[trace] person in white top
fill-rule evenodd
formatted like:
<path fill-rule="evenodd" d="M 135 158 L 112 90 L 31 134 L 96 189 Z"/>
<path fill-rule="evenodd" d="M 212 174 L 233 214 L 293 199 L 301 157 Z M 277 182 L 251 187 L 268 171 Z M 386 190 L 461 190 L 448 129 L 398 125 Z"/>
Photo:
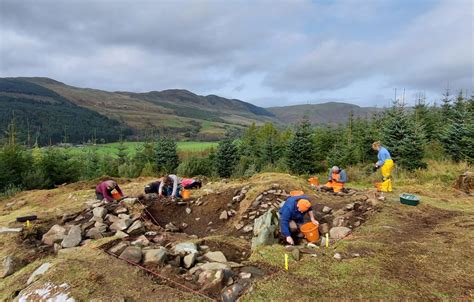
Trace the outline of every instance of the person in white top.
<path fill-rule="evenodd" d="M 163 180 L 160 185 L 158 192 L 159 196 L 170 196 L 174 199 L 178 197 L 180 197 L 180 192 L 182 179 L 177 176 L 173 174 L 171 174 L 164 177 Z"/>

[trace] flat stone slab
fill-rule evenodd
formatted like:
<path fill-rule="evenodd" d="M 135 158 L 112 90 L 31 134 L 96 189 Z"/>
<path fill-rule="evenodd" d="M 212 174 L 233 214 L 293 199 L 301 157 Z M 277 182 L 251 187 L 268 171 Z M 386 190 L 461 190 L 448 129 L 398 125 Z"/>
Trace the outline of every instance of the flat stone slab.
<path fill-rule="evenodd" d="M 22 228 L 14 228 L 0 227 L 0 234 L 4 234 L 17 233 L 21 232 L 24 229 Z"/>

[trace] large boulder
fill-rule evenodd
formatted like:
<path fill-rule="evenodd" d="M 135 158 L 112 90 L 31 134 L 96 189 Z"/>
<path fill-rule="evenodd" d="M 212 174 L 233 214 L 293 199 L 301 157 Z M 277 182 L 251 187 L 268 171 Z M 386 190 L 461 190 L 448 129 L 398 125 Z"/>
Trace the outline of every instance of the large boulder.
<path fill-rule="evenodd" d="M 61 242 L 66 236 L 66 229 L 63 227 L 59 225 L 53 225 L 49 231 L 43 235 L 42 240 L 43 243 L 47 245 L 52 246 L 56 243 Z"/>
<path fill-rule="evenodd" d="M 254 237 L 252 239 L 252 250 L 259 246 L 264 245 L 270 245 L 275 243 L 276 241 L 274 234 L 278 226 L 278 220 L 274 219 L 273 210 L 269 210 L 264 214 L 256 219 L 255 220 L 253 230 Z"/>
<path fill-rule="evenodd" d="M 138 247 L 130 246 L 126 248 L 125 248 L 123 252 L 120 254 L 119 258 L 131 262 L 136 263 L 140 263 L 140 262 L 142 258 L 142 250 Z"/>
<path fill-rule="evenodd" d="M 351 233 L 351 229 L 346 227 L 334 227 L 330 229 L 329 234 L 331 238 L 336 239 L 341 239 L 345 237 Z"/>
<path fill-rule="evenodd" d="M 143 259 L 144 264 L 163 264 L 166 259 L 167 255 L 168 254 L 166 249 L 164 248 L 160 248 L 158 249 L 144 249 L 143 252 Z"/>
<path fill-rule="evenodd" d="M 79 245 L 82 240 L 82 234 L 81 227 L 76 225 L 73 225 L 66 236 L 64 238 L 60 245 L 64 248 L 67 248 L 74 247 L 78 245 Z"/>
<path fill-rule="evenodd" d="M 227 261 L 226 256 L 220 251 L 217 251 L 213 252 L 207 252 L 204 256 L 205 259 L 211 262 L 217 262 L 226 263 Z"/>

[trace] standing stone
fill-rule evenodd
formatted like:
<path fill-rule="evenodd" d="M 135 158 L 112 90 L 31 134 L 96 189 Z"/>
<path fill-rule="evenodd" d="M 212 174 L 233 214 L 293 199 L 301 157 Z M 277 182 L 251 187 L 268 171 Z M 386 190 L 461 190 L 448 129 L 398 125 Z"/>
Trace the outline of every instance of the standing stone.
<path fill-rule="evenodd" d="M 34 271 L 27 281 L 27 285 L 29 285 L 34 282 L 38 278 L 42 275 L 47 272 L 47 270 L 51 267 L 51 263 L 43 263 L 39 268 Z"/>
<path fill-rule="evenodd" d="M 162 248 L 156 249 L 149 249 L 143 250 L 144 262 L 144 264 L 163 264 L 166 259 L 167 255 L 167 251 L 166 249 L 161 247 Z"/>
<path fill-rule="evenodd" d="M 142 258 L 142 250 L 138 247 L 130 246 L 126 248 L 125 249 L 120 255 L 119 258 L 122 259 L 135 263 L 140 263 L 140 262 Z"/>
<path fill-rule="evenodd" d="M 300 259 L 300 250 L 298 248 L 294 248 L 292 251 L 292 257 L 295 259 L 293 260 L 299 261 Z"/>
<path fill-rule="evenodd" d="M 82 232 L 80 226 L 74 225 L 73 225 L 66 236 L 61 243 L 62 247 L 67 248 L 74 247 L 80 244 L 80 243 L 82 239 Z"/>
<path fill-rule="evenodd" d="M 216 251 L 214 252 L 207 252 L 204 256 L 204 258 L 211 262 L 217 262 L 226 263 L 227 261 L 227 260 L 224 254 L 220 251 Z"/>
<path fill-rule="evenodd" d="M 346 227 L 332 227 L 329 233 L 331 238 L 336 239 L 341 239 L 345 237 L 351 233 L 351 229 Z"/>
<path fill-rule="evenodd" d="M 107 213 L 107 209 L 103 207 L 98 207 L 93 209 L 93 215 L 96 217 L 104 218 Z"/>
<path fill-rule="evenodd" d="M 66 234 L 66 229 L 63 227 L 59 225 L 53 225 L 49 231 L 43 235 L 42 240 L 43 243 L 47 245 L 51 246 L 55 243 L 60 242 L 65 238 Z"/>

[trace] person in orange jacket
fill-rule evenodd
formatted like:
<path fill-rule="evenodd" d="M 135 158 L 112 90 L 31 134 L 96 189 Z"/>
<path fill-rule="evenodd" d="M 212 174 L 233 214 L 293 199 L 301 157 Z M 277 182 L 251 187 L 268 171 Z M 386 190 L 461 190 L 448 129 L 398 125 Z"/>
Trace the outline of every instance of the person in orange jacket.
<path fill-rule="evenodd" d="M 323 190 L 330 191 L 337 193 L 343 190 L 345 184 L 348 180 L 346 172 L 342 169 L 336 166 L 333 166 L 330 171 L 328 175 L 328 181 L 322 188 Z"/>

